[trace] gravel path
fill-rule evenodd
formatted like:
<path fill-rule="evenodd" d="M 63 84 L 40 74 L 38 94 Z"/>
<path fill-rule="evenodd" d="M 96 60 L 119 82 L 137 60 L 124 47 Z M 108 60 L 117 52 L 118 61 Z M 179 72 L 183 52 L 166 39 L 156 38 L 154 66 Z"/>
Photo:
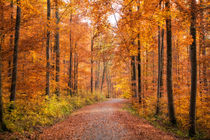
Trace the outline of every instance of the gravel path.
<path fill-rule="evenodd" d="M 122 109 L 123 105 L 127 100 L 121 99 L 113 99 L 108 101 L 84 107 L 71 115 L 65 121 L 58 123 L 51 127 L 44 130 L 40 135 L 38 139 L 45 140 L 171 140 L 178 139 L 152 126 L 144 120 L 138 118 L 138 117 L 134 116 Z"/>

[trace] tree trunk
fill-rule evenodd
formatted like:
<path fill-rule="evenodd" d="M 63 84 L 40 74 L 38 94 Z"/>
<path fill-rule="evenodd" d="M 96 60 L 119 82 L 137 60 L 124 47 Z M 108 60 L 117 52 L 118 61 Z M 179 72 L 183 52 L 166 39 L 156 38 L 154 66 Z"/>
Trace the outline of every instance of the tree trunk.
<path fill-rule="evenodd" d="M 49 88 L 50 84 L 50 72 L 49 74 L 50 69 L 49 54 L 50 37 L 49 22 L 50 22 L 51 10 L 50 0 L 47 0 L 47 22 L 48 20 L 47 27 L 47 34 L 46 49 L 46 95 L 48 95 L 49 97 L 50 93 L 50 86 Z"/>
<path fill-rule="evenodd" d="M 55 39 L 55 43 L 56 59 L 56 95 L 59 96 L 60 94 L 59 85 L 59 81 L 60 65 L 60 56 L 59 41 L 59 11 L 58 4 L 58 0 L 55 0 L 55 8 L 56 12 L 55 10 L 56 20 L 56 30 Z"/>
<path fill-rule="evenodd" d="M 172 83 L 172 39 L 171 22 L 171 16 L 169 15 L 166 20 L 166 24 L 167 38 L 167 87 L 168 103 L 168 109 L 170 122 L 175 125 L 176 123 L 175 113 L 174 108 L 173 96 Z M 170 4 L 169 0 L 166 0 L 166 3 L 165 4 L 167 12 L 170 12 Z"/>
<path fill-rule="evenodd" d="M 164 96 L 162 95 L 163 93 L 163 77 L 164 63 L 164 32 L 165 32 L 163 28 L 162 27 L 161 36 L 161 50 L 162 50 L 160 55 L 162 56 L 160 56 L 161 60 L 161 65 L 160 69 L 161 67 L 160 76 L 160 97 Z"/>
<path fill-rule="evenodd" d="M 16 87 L 17 73 L 17 69 L 18 63 L 17 65 L 18 61 L 17 63 L 18 59 L 18 51 L 19 35 L 20 28 L 21 14 L 21 9 L 19 5 L 20 4 L 20 0 L 17 0 L 17 5 L 18 3 L 17 8 L 16 18 L 15 33 L 14 45 L 13 60 L 12 75 L 11 89 L 10 100 L 11 101 L 15 101 L 16 91 Z M 14 103 L 11 107 L 12 108 L 14 107 Z"/>
<path fill-rule="evenodd" d="M 103 86 L 103 85 L 105 77 L 107 66 L 106 62 L 102 62 L 104 63 L 103 66 L 103 71 L 101 83 L 101 92 L 102 94 Z"/>
<path fill-rule="evenodd" d="M 72 56 L 73 51 L 72 42 L 72 32 L 71 34 L 72 30 L 72 26 L 71 28 L 72 24 L 72 14 L 71 12 L 70 19 L 70 51 L 69 66 L 69 83 L 68 81 L 69 93 L 68 94 L 72 96 L 73 92 L 72 91 L 72 84 L 73 86 L 72 81 L 72 59 L 73 61 Z"/>
<path fill-rule="evenodd" d="M 136 97 L 137 98 L 136 83 L 136 69 L 135 60 L 135 56 L 131 56 L 131 83 L 132 89 L 133 97 Z"/>
<path fill-rule="evenodd" d="M 158 27 L 158 76 L 157 91 L 157 100 L 156 111 L 156 115 L 158 115 L 160 111 L 160 107 L 159 105 L 160 99 L 162 96 L 163 80 L 163 61 L 164 45 L 164 30 L 162 27 L 162 31 L 159 25 Z M 161 9 L 162 9 L 162 6 L 161 1 L 159 4 Z"/>
<path fill-rule="evenodd" d="M 0 25 L 1 23 L 0 28 L 0 129 L 3 129 L 1 130 L 6 131 L 7 129 L 3 119 L 4 115 L 3 112 L 3 108 L 2 93 L 2 48 L 4 41 L 4 36 L 3 32 L 4 28 L 4 4 L 1 0 L 0 5 Z"/>
<path fill-rule="evenodd" d="M 12 58 L 10 55 L 8 63 L 8 77 L 10 78 L 12 73 L 11 68 L 12 62 Z M 13 6 L 14 8 L 13 4 L 13 0 L 11 0 L 10 4 L 11 12 L 10 18 L 11 22 L 10 20 L 11 23 L 10 23 L 12 27 L 13 21 Z M 11 50 L 13 46 L 13 33 L 11 33 L 10 37 L 10 41 L 9 44 Z"/>
<path fill-rule="evenodd" d="M 75 47 L 74 58 L 74 95 L 76 95 L 78 91 L 78 56 L 77 47 L 77 43 L 75 43 Z"/>
<path fill-rule="evenodd" d="M 195 121 L 196 113 L 195 115 L 196 109 L 196 98 L 197 80 L 197 67 L 196 50 L 196 15 L 195 11 L 196 7 L 196 2 L 197 1 L 193 0 L 191 2 L 191 21 L 190 32 L 193 39 L 193 41 L 191 45 L 190 46 L 190 51 L 191 69 L 191 88 L 190 105 L 190 113 L 189 111 L 190 119 L 190 123 L 189 136 L 193 137 L 196 133 L 195 128 Z"/>
<path fill-rule="evenodd" d="M 111 87 L 112 89 L 111 85 L 112 87 L 111 83 L 111 79 L 110 75 L 109 70 L 107 67 L 106 70 L 107 68 L 106 73 L 106 80 L 108 93 L 108 97 L 109 99 L 112 95 L 111 94 L 112 90 Z"/>
<path fill-rule="evenodd" d="M 94 43 L 93 45 L 94 41 L 94 39 L 92 36 L 91 43 L 91 81 L 90 79 L 91 85 L 91 93 L 93 93 L 93 47 Z"/>
<path fill-rule="evenodd" d="M 138 38 L 138 55 L 137 59 L 138 65 L 138 93 L 139 103 L 141 103 L 141 49 L 140 38 L 140 34 L 139 32 L 137 36 Z M 140 8 L 138 4 L 137 8 L 139 12 L 139 10 Z M 138 29 L 139 31 L 140 33 L 140 28 Z"/>
<path fill-rule="evenodd" d="M 95 78 L 95 91 L 98 91 L 100 83 L 100 60 L 97 60 L 96 63 Z"/>
<path fill-rule="evenodd" d="M 159 104 L 160 96 L 160 83 L 161 69 L 161 54 L 160 56 L 161 52 L 160 37 L 160 26 L 158 26 L 158 77 L 157 92 L 157 100 L 156 111 L 156 115 L 158 115 L 160 110 Z"/>

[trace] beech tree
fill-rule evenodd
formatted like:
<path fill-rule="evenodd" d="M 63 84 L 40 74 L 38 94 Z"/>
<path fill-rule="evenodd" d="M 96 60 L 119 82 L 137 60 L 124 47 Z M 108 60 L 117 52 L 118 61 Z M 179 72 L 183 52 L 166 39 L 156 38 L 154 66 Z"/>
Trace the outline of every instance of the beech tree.
<path fill-rule="evenodd" d="M 167 45 L 167 87 L 168 103 L 168 110 L 169 114 L 170 122 L 175 125 L 176 123 L 175 113 L 174 108 L 173 96 L 172 83 L 172 38 L 171 21 L 171 16 L 169 15 L 166 20 L 166 29 Z M 169 12 L 170 12 L 170 2 L 171 1 L 167 0 L 165 3 L 166 10 Z"/>
<path fill-rule="evenodd" d="M 50 54 L 49 52 L 50 42 L 50 33 L 49 26 L 51 14 L 51 5 L 50 0 L 47 0 L 47 23 L 48 21 L 47 26 L 47 33 L 46 48 L 46 95 L 50 96 L 50 72 L 49 74 L 50 66 L 49 58 Z"/>
<path fill-rule="evenodd" d="M 4 43 L 4 39 L 5 37 L 3 32 L 4 30 L 4 25 L 5 27 L 4 22 L 4 2 L 1 1 L 0 4 L 0 24 L 1 22 L 0 27 L 0 128 L 4 131 L 8 130 L 7 129 L 7 128 L 4 121 L 3 107 L 2 94 L 2 62 L 3 64 L 2 59 L 2 48 Z"/>
<path fill-rule="evenodd" d="M 12 73 L 11 91 L 10 97 L 10 101 L 13 101 L 11 102 L 15 101 L 16 91 L 17 76 L 18 60 L 18 51 L 19 41 L 20 35 L 19 35 L 20 30 L 21 14 L 20 0 L 17 0 L 17 4 L 19 5 L 17 5 L 16 20 L 15 31 L 14 46 L 13 58 Z M 15 106 L 11 107 L 13 106 L 10 107 L 12 108 Z"/>
<path fill-rule="evenodd" d="M 55 39 L 55 43 L 56 59 L 56 85 L 57 83 L 56 88 L 56 93 L 58 97 L 60 95 L 59 91 L 60 93 L 59 86 L 59 82 L 60 66 L 60 55 L 59 40 L 59 19 L 60 21 L 59 16 L 59 11 L 58 4 L 58 0 L 55 0 L 55 7 L 56 23 L 56 28 Z"/>
<path fill-rule="evenodd" d="M 197 1 L 193 0 L 191 2 L 191 20 L 190 33 L 193 39 L 193 41 L 191 45 L 190 46 L 190 52 L 191 70 L 191 85 L 190 108 L 190 114 L 189 112 L 190 118 L 190 125 L 189 134 L 190 136 L 194 136 L 196 133 L 195 128 L 196 106 L 196 96 L 197 90 L 196 92 L 197 86 L 197 66 L 196 49 L 196 2 Z"/>

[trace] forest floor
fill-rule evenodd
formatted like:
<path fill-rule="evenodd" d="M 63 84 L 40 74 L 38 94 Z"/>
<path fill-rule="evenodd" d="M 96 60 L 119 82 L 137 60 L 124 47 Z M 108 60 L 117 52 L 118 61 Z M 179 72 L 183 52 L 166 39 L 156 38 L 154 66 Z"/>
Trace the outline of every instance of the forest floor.
<path fill-rule="evenodd" d="M 180 139 L 170 134 L 162 131 L 149 124 L 147 121 L 131 114 L 124 110 L 123 109 L 124 104 L 128 101 L 124 99 L 110 99 L 110 100 L 103 102 L 87 106 L 71 114 L 67 119 L 52 126 L 48 128 L 44 129 L 42 133 L 38 135 L 36 139 L 49 140 L 60 139 L 65 140 L 173 140 Z"/>

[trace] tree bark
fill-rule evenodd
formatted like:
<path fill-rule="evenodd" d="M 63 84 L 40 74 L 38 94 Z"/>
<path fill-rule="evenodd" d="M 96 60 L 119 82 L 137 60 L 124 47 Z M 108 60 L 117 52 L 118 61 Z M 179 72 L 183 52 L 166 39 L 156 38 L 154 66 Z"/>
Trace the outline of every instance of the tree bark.
<path fill-rule="evenodd" d="M 196 2 L 197 1 L 193 0 L 191 2 L 191 21 L 190 32 L 193 39 L 193 41 L 191 45 L 190 46 L 190 52 L 191 70 L 191 87 L 190 104 L 190 111 L 189 113 L 190 121 L 189 136 L 193 137 L 196 133 L 195 128 L 195 121 L 196 113 L 195 115 L 196 109 L 196 99 L 197 81 L 197 66 L 196 49 L 196 15 L 195 11 L 196 7 Z"/>
<path fill-rule="evenodd" d="M 56 59 L 56 95 L 59 96 L 60 94 L 59 86 L 59 82 L 60 66 L 60 55 L 59 40 L 59 11 L 58 4 L 58 0 L 55 0 L 55 8 L 56 12 L 55 10 L 56 20 L 56 30 L 55 39 L 55 43 Z"/>
<path fill-rule="evenodd" d="M 135 60 L 135 56 L 131 56 L 131 83 L 132 89 L 133 97 L 136 97 L 137 98 L 136 83 L 136 69 Z"/>
<path fill-rule="evenodd" d="M 11 101 L 15 101 L 16 92 L 16 88 L 17 74 L 18 58 L 18 51 L 19 35 L 20 28 L 21 14 L 21 9 L 19 3 L 20 5 L 20 0 L 17 0 L 17 5 L 18 3 L 17 8 L 16 18 L 15 33 L 14 45 L 13 60 L 12 75 L 11 89 L 10 100 Z M 11 108 L 15 107 L 12 104 Z"/>
<path fill-rule="evenodd" d="M 93 47 L 94 43 L 93 45 L 94 41 L 94 39 L 92 36 L 91 43 L 91 81 L 90 79 L 91 87 L 91 93 L 93 93 Z"/>
<path fill-rule="evenodd" d="M 2 93 L 2 48 L 4 41 L 4 36 L 3 32 L 4 28 L 4 4 L 1 0 L 0 5 L 0 128 L 4 131 L 8 130 L 7 129 L 7 127 L 6 126 L 3 117 L 4 119 L 3 108 Z"/>
<path fill-rule="evenodd" d="M 106 71 L 107 68 L 107 66 L 106 62 L 102 62 L 104 63 L 103 66 L 103 71 L 101 83 L 101 92 L 102 94 L 104 80 L 105 79 L 105 75 L 107 70 Z"/>
<path fill-rule="evenodd" d="M 162 31 L 159 25 L 158 27 L 158 77 L 157 92 L 157 100 L 156 111 L 156 115 L 158 115 L 160 111 L 160 107 L 159 105 L 160 99 L 162 96 L 163 79 L 163 60 L 164 44 L 164 30 L 162 27 Z M 161 1 L 160 4 L 160 6 L 162 9 L 161 5 Z"/>
<path fill-rule="evenodd" d="M 72 81 L 72 59 L 73 61 L 72 56 L 73 51 L 72 42 L 72 14 L 71 12 L 70 19 L 70 37 L 69 35 L 70 39 L 70 50 L 69 65 L 69 83 L 68 81 L 69 93 L 68 94 L 72 96 L 73 95 L 72 88 L 72 84 L 73 86 Z"/>
<path fill-rule="evenodd" d="M 164 63 L 164 32 L 165 32 L 163 28 L 162 27 L 161 36 L 161 50 L 162 48 L 161 54 L 161 58 L 160 56 L 161 60 L 161 64 L 160 79 L 160 97 L 164 96 L 163 95 L 163 77 Z"/>
<path fill-rule="evenodd" d="M 77 43 L 75 43 L 75 47 L 74 58 L 74 94 L 75 96 L 78 92 L 78 56 L 77 47 Z"/>
<path fill-rule="evenodd" d="M 174 108 L 173 94 L 172 85 L 172 39 L 171 22 L 171 16 L 169 15 L 166 20 L 166 24 L 167 40 L 167 87 L 168 103 L 168 109 L 170 122 L 174 125 L 176 125 L 175 111 Z M 170 4 L 169 0 L 166 0 L 166 3 L 165 4 L 167 12 L 170 12 Z"/>
<path fill-rule="evenodd" d="M 141 103 L 141 46 L 140 42 L 141 44 L 140 39 L 140 34 L 139 32 L 137 36 L 138 38 L 138 54 L 137 58 L 138 66 L 138 93 L 139 103 Z M 140 7 L 138 4 L 137 9 L 139 12 Z M 140 28 L 138 29 L 139 31 L 140 33 Z"/>
<path fill-rule="evenodd" d="M 10 55 L 8 63 L 8 77 L 10 78 L 12 73 L 11 69 L 12 63 L 12 58 Z M 11 0 L 10 4 L 11 12 L 10 18 L 11 22 L 10 20 L 11 24 L 10 22 L 11 28 L 13 24 L 13 18 L 14 20 L 13 15 L 13 6 L 14 8 L 13 4 L 13 0 Z M 13 44 L 13 33 L 11 33 L 10 37 L 10 41 L 9 45 L 12 50 Z"/>
<path fill-rule="evenodd" d="M 100 60 L 97 60 L 96 63 L 95 78 L 95 91 L 98 91 L 100 83 Z"/>
<path fill-rule="evenodd" d="M 160 110 L 159 104 L 160 96 L 160 83 L 161 69 L 161 54 L 160 56 L 161 52 L 160 37 L 160 26 L 158 26 L 158 77 L 157 92 L 157 100 L 156 111 L 156 115 L 158 115 Z"/>
<path fill-rule="evenodd" d="M 106 80 L 108 93 L 108 98 L 112 97 L 111 93 L 112 91 L 112 86 L 111 79 L 110 75 L 109 70 L 107 67 L 106 70 L 107 68 L 106 73 Z"/>
<path fill-rule="evenodd" d="M 50 84 L 50 75 L 49 70 L 50 72 L 50 67 L 49 56 L 50 58 L 49 53 L 50 37 L 49 22 L 50 22 L 51 10 L 50 0 L 47 0 L 47 23 L 48 21 L 47 26 L 47 34 L 46 49 L 46 95 L 50 96 L 50 86 L 49 88 Z"/>

